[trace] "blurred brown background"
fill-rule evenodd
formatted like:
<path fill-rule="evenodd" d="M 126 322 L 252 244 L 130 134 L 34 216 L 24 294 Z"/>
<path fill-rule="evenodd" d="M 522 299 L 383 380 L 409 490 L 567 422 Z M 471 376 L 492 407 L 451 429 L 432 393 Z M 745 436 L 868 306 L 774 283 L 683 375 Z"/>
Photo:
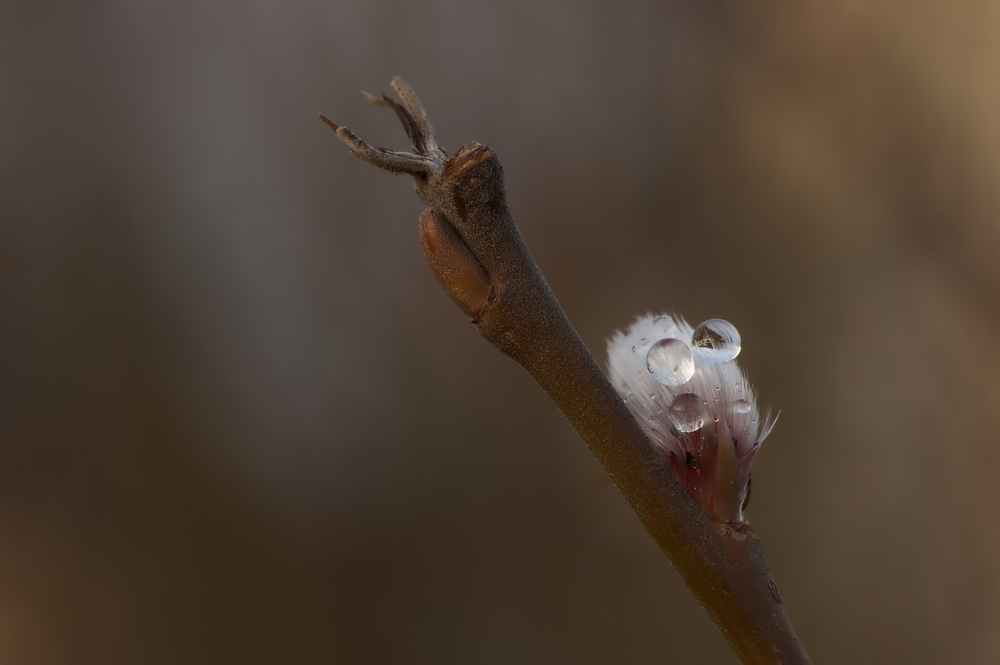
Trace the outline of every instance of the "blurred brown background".
<path fill-rule="evenodd" d="M 726 317 L 743 332 L 742 365 L 781 418 L 757 463 L 749 519 L 762 538 L 789 613 L 817 663 L 980 663 L 1000 661 L 1000 450 L 995 419 L 1000 409 L 1000 6 L 993 2 L 678 3 L 462 2 L 6 2 L 0 11 L 0 663 L 732 663 L 736 659 L 578 438 L 527 375 L 480 339 L 425 267 L 415 232 L 420 206 L 408 177 L 392 177 L 356 160 L 316 118 L 320 110 L 379 145 L 403 148 L 407 142 L 392 113 L 366 106 L 356 91 L 383 92 L 398 73 L 418 90 L 448 151 L 474 138 L 499 150 L 521 231 L 571 318 L 602 363 L 606 338 L 646 310 L 679 312 L 692 322 Z"/>

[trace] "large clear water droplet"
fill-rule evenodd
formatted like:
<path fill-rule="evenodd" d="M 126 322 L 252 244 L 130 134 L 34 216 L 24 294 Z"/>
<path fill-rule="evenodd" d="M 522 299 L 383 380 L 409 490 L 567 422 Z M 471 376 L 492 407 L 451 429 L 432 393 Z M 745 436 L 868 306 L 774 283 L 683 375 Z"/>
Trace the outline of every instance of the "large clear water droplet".
<path fill-rule="evenodd" d="M 672 338 L 665 338 L 654 343 L 647 353 L 646 360 L 647 368 L 657 381 L 664 385 L 673 386 L 681 385 L 691 379 L 695 370 L 693 355 L 691 348 L 683 341 Z"/>
<path fill-rule="evenodd" d="M 749 401 L 742 399 L 737 399 L 733 404 L 733 409 L 735 413 L 740 414 L 745 414 L 749 413 L 751 409 L 751 405 Z"/>
<path fill-rule="evenodd" d="M 708 415 L 701 398 L 696 393 L 683 393 L 675 398 L 667 410 L 668 417 L 676 429 L 681 432 L 694 432 L 698 430 L 704 425 Z"/>
<path fill-rule="evenodd" d="M 730 323 L 722 319 L 710 319 L 699 325 L 695 330 L 692 337 L 692 344 L 697 350 L 701 358 L 710 363 L 717 364 L 733 361 L 739 354 L 741 350 L 741 339 L 738 330 Z"/>

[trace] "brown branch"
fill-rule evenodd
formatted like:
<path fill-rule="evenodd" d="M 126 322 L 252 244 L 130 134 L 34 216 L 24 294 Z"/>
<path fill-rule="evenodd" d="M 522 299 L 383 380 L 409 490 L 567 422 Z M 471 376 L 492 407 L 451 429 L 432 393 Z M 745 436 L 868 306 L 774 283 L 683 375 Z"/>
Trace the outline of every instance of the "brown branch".
<path fill-rule="evenodd" d="M 370 146 L 348 130 L 322 117 L 357 156 L 383 169 L 414 174 L 418 196 L 430 207 L 420 217 L 421 239 L 430 264 L 445 291 L 476 323 L 481 335 L 525 368 L 556 403 L 599 461 L 744 663 L 810 663 L 788 618 L 766 562 L 760 540 L 744 522 L 719 524 L 706 518 L 660 454 L 653 447 L 564 314 L 523 241 L 507 205 L 501 165 L 493 150 L 472 141 L 449 160 L 438 146 L 426 114 L 412 90 L 398 78 L 391 83 L 402 100 L 406 113 L 386 98 L 367 97 L 376 105 L 391 106 L 404 123 L 415 153 L 393 152 Z"/>

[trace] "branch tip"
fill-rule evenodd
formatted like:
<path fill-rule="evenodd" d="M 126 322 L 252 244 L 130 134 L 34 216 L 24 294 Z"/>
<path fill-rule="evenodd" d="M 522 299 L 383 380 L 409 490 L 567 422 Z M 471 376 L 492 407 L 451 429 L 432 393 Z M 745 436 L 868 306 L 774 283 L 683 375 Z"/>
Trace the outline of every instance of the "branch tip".
<path fill-rule="evenodd" d="M 358 137 L 347 128 L 339 125 L 320 113 L 321 120 L 333 129 L 354 154 L 363 160 L 380 168 L 397 173 L 408 173 L 422 179 L 434 173 L 442 173 L 447 156 L 438 146 L 425 112 L 412 90 L 397 77 L 391 84 L 402 100 L 402 105 L 383 93 L 380 98 L 365 91 L 360 91 L 363 98 L 374 106 L 391 108 L 404 128 L 412 146 L 413 153 L 389 150 L 372 146 Z"/>
<path fill-rule="evenodd" d="M 460 149 L 450 161 L 438 146 L 426 113 L 412 89 L 397 77 L 391 83 L 401 102 L 361 92 L 369 104 L 394 108 L 417 154 L 391 151 L 369 145 L 347 129 L 320 115 L 357 157 L 384 170 L 414 174 L 418 196 L 429 206 L 419 220 L 420 239 L 429 264 L 447 294 L 474 321 L 481 335 L 525 368 L 556 403 L 593 452 L 744 663 L 799 665 L 811 662 L 786 615 L 759 542 L 746 523 L 722 524 L 706 517 L 657 450 L 573 328 L 523 242 L 505 199 L 502 169 L 492 150 L 473 142 Z"/>
<path fill-rule="evenodd" d="M 327 117 L 323 113 L 319 113 L 320 119 L 332 129 L 336 132 L 340 129 L 339 125 Z"/>

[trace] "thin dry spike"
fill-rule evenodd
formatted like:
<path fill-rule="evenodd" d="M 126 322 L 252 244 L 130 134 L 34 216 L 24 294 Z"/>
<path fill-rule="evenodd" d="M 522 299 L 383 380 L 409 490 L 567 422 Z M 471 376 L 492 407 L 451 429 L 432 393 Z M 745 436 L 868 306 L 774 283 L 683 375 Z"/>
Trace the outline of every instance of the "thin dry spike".
<path fill-rule="evenodd" d="M 327 117 L 323 113 L 319 113 L 320 118 L 323 122 L 329 126 L 336 132 L 340 126 Z"/>
<path fill-rule="evenodd" d="M 428 154 L 439 156 L 442 160 L 445 156 L 437 144 L 435 134 L 426 113 L 415 92 L 399 77 L 395 77 L 390 84 L 416 122 L 424 141 Z"/>
<path fill-rule="evenodd" d="M 320 113 L 321 120 L 333 129 L 337 135 L 350 149 L 359 158 L 375 166 L 392 172 L 426 176 L 441 171 L 443 166 L 440 162 L 427 156 L 398 152 L 372 146 L 358 137 L 346 127 L 340 126 Z"/>
<path fill-rule="evenodd" d="M 421 128 L 411 113 L 405 107 L 398 104 L 388 96 L 383 94 L 381 98 L 376 97 L 365 91 L 360 92 L 370 104 L 379 107 L 389 107 L 394 111 L 404 128 L 415 152 L 420 155 L 427 155 L 427 144 Z"/>
<path fill-rule="evenodd" d="M 383 95 L 382 99 L 377 101 L 376 105 L 384 107 L 388 107 L 392 109 L 403 126 L 409 139 L 414 152 L 419 155 L 427 155 L 428 153 L 424 137 L 419 126 L 414 118 L 407 109 L 396 102 L 386 95 Z M 364 93 L 370 102 L 375 103 L 373 96 Z"/>

